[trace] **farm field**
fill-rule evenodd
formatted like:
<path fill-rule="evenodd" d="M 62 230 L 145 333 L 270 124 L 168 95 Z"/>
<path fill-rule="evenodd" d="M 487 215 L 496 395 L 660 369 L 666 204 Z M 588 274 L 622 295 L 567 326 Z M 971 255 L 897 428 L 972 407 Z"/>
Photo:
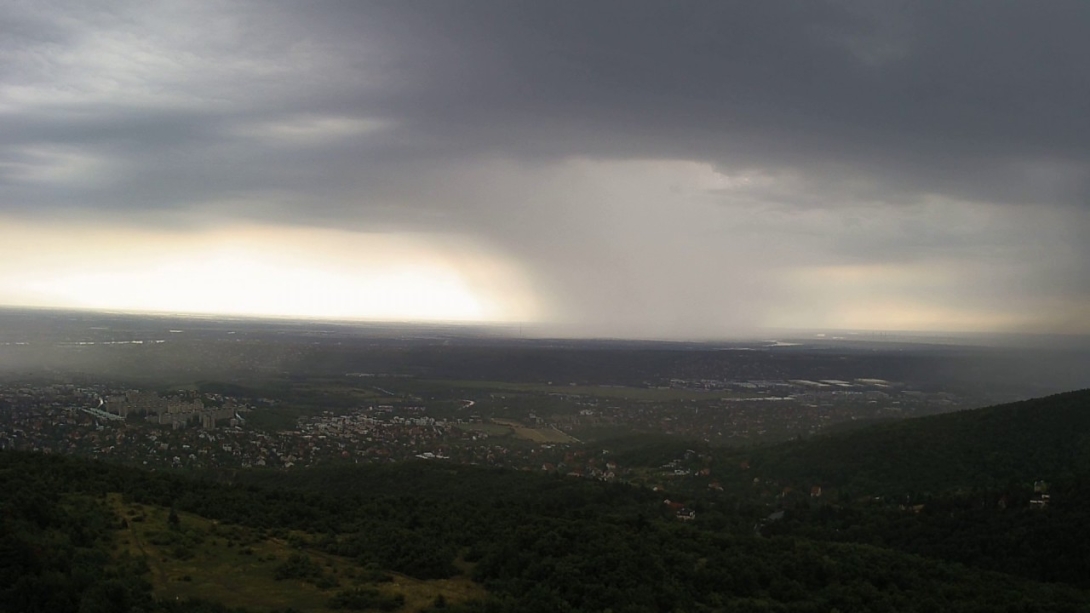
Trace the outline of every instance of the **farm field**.
<path fill-rule="evenodd" d="M 652 402 L 687 400 L 707 400 L 730 396 L 730 393 L 722 391 L 706 391 L 665 388 L 651 388 L 605 385 L 558 385 L 552 384 L 491 381 L 435 380 L 428 382 L 462 389 L 484 390 L 581 396 Z"/>
<path fill-rule="evenodd" d="M 491 421 L 496 424 L 510 428 L 516 437 L 523 438 L 538 443 L 565 443 L 578 442 L 576 439 L 559 430 L 550 427 L 546 428 L 532 428 L 524 425 L 514 420 L 493 418 Z"/>
<path fill-rule="evenodd" d="M 478 432 L 488 435 L 490 437 L 509 437 L 514 435 L 514 431 L 510 426 L 494 423 L 469 423 L 465 424 L 459 424 L 458 428 L 465 431 Z"/>
<path fill-rule="evenodd" d="M 482 433 L 494 438 L 507 437 L 513 437 L 536 443 L 568 443 L 579 442 L 579 440 L 561 431 L 551 427 L 535 428 L 527 426 L 515 420 L 494 418 L 488 422 L 478 423 L 461 424 L 457 427 L 463 430 Z"/>

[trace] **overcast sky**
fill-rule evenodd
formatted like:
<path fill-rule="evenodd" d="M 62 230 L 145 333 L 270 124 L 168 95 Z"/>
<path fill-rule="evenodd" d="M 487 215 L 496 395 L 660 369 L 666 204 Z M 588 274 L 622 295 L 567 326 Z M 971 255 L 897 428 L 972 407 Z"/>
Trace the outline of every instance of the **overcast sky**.
<path fill-rule="evenodd" d="M 402 319 L 535 322 L 569 334 L 672 338 L 723 337 L 769 327 L 1090 333 L 1090 2 L 712 1 L 394 1 L 388 2 L 3 2 L 0 6 L 0 304 Z"/>

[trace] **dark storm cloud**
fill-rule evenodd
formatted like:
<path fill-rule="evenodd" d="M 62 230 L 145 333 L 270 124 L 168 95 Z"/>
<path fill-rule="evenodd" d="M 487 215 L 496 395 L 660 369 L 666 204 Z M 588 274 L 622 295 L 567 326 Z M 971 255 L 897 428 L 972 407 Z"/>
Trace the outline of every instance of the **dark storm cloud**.
<path fill-rule="evenodd" d="M 48 82 L 52 47 L 95 35 L 95 26 L 116 28 L 159 45 L 176 17 L 199 31 L 201 20 L 229 20 L 235 27 L 206 33 L 216 42 L 167 40 L 163 54 L 192 54 L 211 67 L 226 59 L 237 64 L 221 75 L 202 75 L 203 63 L 173 82 L 148 84 L 171 96 L 196 98 L 206 103 L 183 112 L 122 98 L 87 103 L 78 99 L 48 111 L 3 116 L 5 144 L 58 141 L 116 155 L 136 167 L 116 179 L 131 188 L 131 205 L 171 204 L 174 189 L 244 190 L 290 182 L 283 170 L 304 167 L 303 190 L 339 183 L 351 191 L 363 183 L 386 183 L 399 162 L 464 160 L 467 155 L 550 159 L 568 156 L 703 160 L 724 166 L 792 169 L 818 185 L 854 178 L 857 198 L 892 200 L 933 192 L 993 202 L 1084 201 L 1087 194 L 1090 122 L 1083 103 L 1090 98 L 1090 6 L 1083 2 L 998 2 L 985 5 L 954 2 L 679 2 L 474 2 L 362 3 L 250 6 L 245 10 L 196 12 L 127 25 L 119 16 L 137 5 L 99 12 L 87 29 L 42 15 L 14 15 L 6 25 L 7 71 L 62 92 L 71 84 Z M 231 149 L 235 122 L 294 112 L 347 114 L 391 120 L 397 127 L 377 137 L 316 152 Z M 105 65 L 89 78 L 112 80 L 118 67 Z M 247 71 L 247 63 L 279 65 L 280 72 Z M 291 49 L 308 45 L 310 58 L 293 58 Z M 89 200 L 101 206 L 118 197 L 109 192 Z M 378 167 L 367 182 L 350 178 Z M 189 179 L 175 187 L 164 172 Z M 162 172 L 139 168 L 162 160 Z"/>
<path fill-rule="evenodd" d="M 792 266 L 923 265 L 997 280 L 989 287 L 941 287 L 959 305 L 975 292 L 1008 297 L 1025 285 L 1062 300 L 1086 300 L 1084 237 L 1090 186 L 1090 4 L 1083 2 L 816 1 L 810 2 L 475 1 L 398 2 L 13 4 L 0 18 L 0 214 L 113 217 L 128 223 L 214 225 L 228 218 L 380 231 L 392 229 L 459 234 L 489 244 L 523 263 L 569 318 L 669 332 L 684 321 L 751 325 L 764 309 L 794 294 L 767 280 Z M 1019 270 L 1017 278 L 976 274 L 987 267 Z"/>
<path fill-rule="evenodd" d="M 797 3 L 468 2 L 433 5 L 402 3 L 398 15 L 387 15 L 404 49 L 405 93 L 386 112 L 400 115 L 425 141 L 505 154 L 554 156 L 571 155 L 701 159 L 729 165 L 802 168 L 821 175 L 859 175 L 880 181 L 871 194 L 942 192 L 990 201 L 1077 200 L 1086 196 L 1090 122 L 1081 102 L 1090 99 L 1090 81 L 1084 67 L 1090 64 L 1090 6 L 1085 3 Z M 352 17 L 336 15 L 341 24 L 352 24 Z"/>

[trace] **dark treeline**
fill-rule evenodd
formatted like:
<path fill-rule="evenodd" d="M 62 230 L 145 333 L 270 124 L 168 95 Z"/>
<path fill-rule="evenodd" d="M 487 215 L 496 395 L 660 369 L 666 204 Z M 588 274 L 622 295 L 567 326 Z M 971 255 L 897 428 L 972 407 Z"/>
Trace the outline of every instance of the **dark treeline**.
<path fill-rule="evenodd" d="M 1090 472 L 1090 389 L 981 409 L 905 420 L 797 443 L 766 447 L 748 454 L 754 470 L 775 478 L 800 484 L 825 484 L 853 494 L 899 495 L 906 493 L 940 493 L 958 489 L 998 489 L 1042 479 L 1053 481 L 1071 480 Z"/>
<path fill-rule="evenodd" d="M 1004 611 L 1080 611 L 1090 604 L 1087 594 L 1070 587 L 1043 584 L 869 545 L 830 542 L 793 535 L 765 537 L 754 534 L 747 509 L 722 502 L 718 521 L 679 522 L 666 512 L 654 493 L 623 485 L 427 464 L 303 473 L 311 490 L 274 486 L 275 477 L 257 474 L 267 484 L 240 484 L 157 473 L 70 458 L 0 451 L 0 489 L 11 494 L 2 500 L 3 547 L 0 551 L 0 611 L 215 611 L 212 603 L 155 603 L 142 576 L 141 560 L 109 558 L 111 533 L 119 521 L 103 505 L 104 494 L 118 492 L 139 503 L 168 507 L 258 529 L 271 537 L 300 529 L 312 534 L 315 547 L 357 559 L 362 566 L 382 568 L 426 579 L 452 576 L 458 556 L 474 564 L 472 576 L 491 593 L 486 601 L 445 607 L 465 611 Z M 367 600 L 367 593 L 344 593 L 345 603 Z"/>
<path fill-rule="evenodd" d="M 833 504 L 817 505 L 803 502 L 786 509 L 783 519 L 761 527 L 764 534 L 801 537 L 820 540 L 869 544 L 1043 581 L 1066 583 L 1085 589 L 1090 588 L 1090 554 L 1084 544 L 1090 542 L 1090 482 L 1080 479 L 1051 485 L 1049 506 L 1035 509 L 1029 502 L 1034 496 L 1032 490 L 1012 488 L 1000 491 L 978 491 L 919 497 L 912 506 L 882 504 Z"/>
<path fill-rule="evenodd" d="M 127 479 L 133 470 L 106 467 L 93 462 L 10 452 L 0 452 L 0 576 L 0 611 L 26 613 L 237 613 L 217 603 L 198 601 L 160 601 L 153 597 L 150 583 L 145 578 L 150 569 L 144 560 L 115 554 L 114 539 L 120 520 L 105 504 L 102 489 L 127 484 L 139 487 L 140 479 Z"/>
<path fill-rule="evenodd" d="M 425 580 L 452 577 L 465 567 L 490 595 L 481 602 L 440 604 L 452 611 L 602 611 L 625 612 L 678 611 L 1083 611 L 1090 605 L 1090 555 L 1082 545 L 1090 541 L 1090 393 L 1079 392 L 981 410 L 903 422 L 749 451 L 716 454 L 720 464 L 736 464 L 736 484 L 724 475 L 727 491 L 681 494 L 698 519 L 680 522 L 658 492 L 622 484 L 428 462 L 381 466 L 334 465 L 302 471 L 250 470 L 197 475 L 156 472 L 67 457 L 0 450 L 0 611 L 83 613 L 124 611 L 219 612 L 227 610 L 208 602 L 158 602 L 152 593 L 144 560 L 117 554 L 114 540 L 121 521 L 106 503 L 106 494 L 254 529 L 264 537 L 297 538 L 291 531 L 306 532 L 310 547 L 352 559 L 374 576 L 393 571 Z M 616 456 L 658 462 L 677 453 L 675 445 L 650 440 L 617 447 Z M 336 605 L 394 609 L 402 605 L 362 586 L 338 591 Z M 819 499 L 800 494 L 770 500 L 762 487 L 823 484 L 827 495 Z M 277 570 L 286 576 L 322 577 L 301 556 Z"/>

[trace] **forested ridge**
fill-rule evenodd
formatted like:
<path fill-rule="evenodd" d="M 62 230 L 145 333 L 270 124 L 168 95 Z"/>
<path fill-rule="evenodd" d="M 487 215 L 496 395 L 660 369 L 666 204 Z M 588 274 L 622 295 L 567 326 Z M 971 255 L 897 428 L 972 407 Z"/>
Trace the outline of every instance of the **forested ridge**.
<path fill-rule="evenodd" d="M 374 610 L 409 606 L 370 587 L 384 571 L 428 581 L 467 576 L 487 591 L 485 596 L 457 602 L 436 599 L 430 608 L 460 611 L 1083 611 L 1090 608 L 1086 543 L 1090 497 L 1084 461 L 1086 392 L 873 428 L 826 438 L 755 450 L 748 456 L 767 481 L 777 469 L 783 481 L 844 478 L 840 494 L 821 499 L 783 497 L 773 503 L 736 488 L 683 498 L 697 511 L 697 520 L 682 523 L 662 501 L 667 494 L 629 485 L 427 462 L 387 466 L 334 466 L 310 471 L 225 473 L 202 475 L 159 473 L 75 458 L 0 451 L 0 611 L 219 611 L 217 603 L 160 600 L 149 581 L 147 561 L 118 546 L 118 534 L 129 520 L 107 502 L 117 496 L 131 504 L 245 528 L 257 537 L 302 543 L 307 548 L 276 571 L 324 574 L 307 561 L 307 551 L 350 560 L 361 570 L 353 583 L 344 577 L 328 604 Z M 1034 480 L 1049 479 L 1050 504 L 1031 509 Z M 196 545 L 179 536 L 175 555 L 201 555 Z M 913 477 L 909 485 L 895 482 L 903 472 Z M 880 459 L 901 457 L 907 468 Z"/>
<path fill-rule="evenodd" d="M 1082 390 L 1003 405 L 881 424 L 837 435 L 819 436 L 805 441 L 769 446 L 747 455 L 755 472 L 801 483 L 820 483 L 853 493 L 867 494 L 942 493 L 953 489 L 996 488 L 1043 479 L 1068 481 L 1090 472 L 1090 390 Z"/>

